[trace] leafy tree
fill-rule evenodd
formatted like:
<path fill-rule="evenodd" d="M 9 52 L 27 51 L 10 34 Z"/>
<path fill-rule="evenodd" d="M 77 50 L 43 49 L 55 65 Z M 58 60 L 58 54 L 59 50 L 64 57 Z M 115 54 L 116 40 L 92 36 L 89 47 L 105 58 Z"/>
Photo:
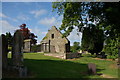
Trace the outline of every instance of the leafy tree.
<path fill-rule="evenodd" d="M 100 29 L 94 25 L 93 24 L 89 24 L 89 27 L 85 27 L 83 31 L 82 43 L 81 46 L 82 50 L 84 50 L 90 52 L 92 54 L 96 53 L 97 55 L 101 50 L 102 52 L 104 39 L 104 34 L 102 29 Z"/>
<path fill-rule="evenodd" d="M 64 36 L 68 36 L 70 32 L 71 32 L 74 27 L 74 26 L 78 27 L 79 31 L 83 32 L 82 31 L 82 29 L 83 29 L 85 25 L 89 23 L 89 21 L 96 22 L 97 26 L 98 24 L 100 28 L 104 28 L 105 31 L 106 29 L 106 34 L 108 34 L 113 37 L 113 36 L 117 36 L 118 38 L 118 33 L 120 33 L 119 20 L 120 17 L 119 12 L 119 3 L 115 2 L 117 3 L 107 3 L 99 2 L 95 3 L 89 2 L 76 2 L 78 3 L 74 2 L 54 2 L 52 6 L 53 8 L 53 12 L 56 8 L 57 9 L 57 13 L 60 15 L 64 14 L 63 15 L 63 18 L 61 28 L 60 26 L 60 30 L 64 30 L 65 31 Z M 116 35 L 112 33 L 114 33 L 115 31 Z"/>
<path fill-rule="evenodd" d="M 107 57 L 111 59 L 115 59 L 118 58 L 118 47 L 117 46 L 118 42 L 115 41 L 117 40 L 108 39 L 105 41 L 107 44 L 106 46 L 105 44 L 103 51 L 107 53 L 105 54 L 109 55 Z"/>
<path fill-rule="evenodd" d="M 23 33 L 24 39 L 24 40 L 27 39 L 31 39 L 32 40 L 32 44 L 36 44 L 37 42 L 38 41 L 34 38 L 37 38 L 37 36 L 35 36 L 33 32 L 32 34 L 28 28 L 26 28 L 26 24 L 22 24 L 21 26 L 20 24 L 20 29 L 19 30 Z"/>
<path fill-rule="evenodd" d="M 99 29 L 103 29 L 106 36 L 106 40 L 109 39 L 114 40 L 118 43 L 117 46 L 119 46 L 120 44 L 120 29 L 119 22 L 120 24 L 119 17 L 120 19 L 119 10 L 119 3 L 115 2 L 117 3 L 109 3 L 99 2 L 95 3 L 89 2 L 79 2 L 81 3 L 77 2 L 78 3 L 74 2 L 54 2 L 52 8 L 53 6 L 53 10 L 57 9 L 57 13 L 60 15 L 64 14 L 63 15 L 63 18 L 61 28 L 60 26 L 60 30 L 64 30 L 65 31 L 64 36 L 68 36 L 70 33 L 74 28 L 75 27 L 73 26 L 78 27 L 78 31 L 83 32 L 84 28 L 86 28 L 87 24 L 89 24 L 89 21 L 97 23 L 96 24 L 96 26 L 100 27 L 99 28 Z M 106 45 L 109 45 L 109 43 L 106 43 Z M 95 44 L 90 44 L 93 45 Z M 94 39 L 93 37 L 92 39 Z"/>
<path fill-rule="evenodd" d="M 71 51 L 74 52 L 78 52 L 80 49 L 80 43 L 79 42 L 75 42 L 74 42 L 72 47 L 71 45 Z"/>

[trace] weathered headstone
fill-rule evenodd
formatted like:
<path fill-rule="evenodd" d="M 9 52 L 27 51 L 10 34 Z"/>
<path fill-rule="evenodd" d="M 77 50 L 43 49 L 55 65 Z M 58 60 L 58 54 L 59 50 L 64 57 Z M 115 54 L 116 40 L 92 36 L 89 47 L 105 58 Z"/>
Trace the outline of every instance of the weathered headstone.
<path fill-rule="evenodd" d="M 19 74 L 19 77 L 25 77 L 27 74 L 27 69 L 28 68 L 24 67 L 23 62 L 23 46 L 24 42 L 23 35 L 21 32 L 22 31 L 17 30 L 14 34 L 13 39 L 12 52 L 12 58 L 13 64 L 13 68 L 18 70 Z"/>
<path fill-rule="evenodd" d="M 1 47 L 2 45 L 2 68 L 5 69 L 6 69 L 8 64 L 7 61 L 8 48 L 8 45 L 7 40 L 4 34 L 2 34 L 0 38 L 2 39 L 2 44 L 0 44 Z"/>
<path fill-rule="evenodd" d="M 13 40 L 12 51 L 12 55 L 13 65 L 16 66 L 23 66 L 23 50 L 22 52 L 23 48 L 23 36 L 21 32 L 22 31 L 17 30 L 14 34 Z"/>
<path fill-rule="evenodd" d="M 25 40 L 24 41 L 24 50 L 22 51 L 27 52 L 31 52 L 31 39 L 27 39 Z"/>
<path fill-rule="evenodd" d="M 96 65 L 93 63 L 88 63 L 88 70 L 89 74 L 96 74 Z"/>

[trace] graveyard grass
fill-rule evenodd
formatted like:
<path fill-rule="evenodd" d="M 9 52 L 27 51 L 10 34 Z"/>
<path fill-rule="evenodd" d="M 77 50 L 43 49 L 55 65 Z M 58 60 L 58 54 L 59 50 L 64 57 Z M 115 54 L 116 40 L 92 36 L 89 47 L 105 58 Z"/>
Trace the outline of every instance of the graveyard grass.
<path fill-rule="evenodd" d="M 84 57 L 82 57 L 74 59 L 70 59 L 66 60 L 53 57 L 49 56 L 44 56 L 43 53 L 24 53 L 24 61 L 25 61 L 24 63 L 27 67 L 31 76 L 29 77 L 36 78 L 102 78 L 102 76 L 96 75 L 88 75 L 87 72 L 88 68 L 87 70 L 87 64 L 90 63 L 95 63 L 97 67 L 97 73 L 101 73 L 105 75 L 107 75 L 106 78 L 109 76 L 112 76 L 110 77 L 114 78 L 118 77 L 118 69 L 116 65 L 116 62 L 112 61 L 101 60 L 97 60 L 89 56 L 84 55 Z M 10 58 L 10 55 L 9 56 Z"/>

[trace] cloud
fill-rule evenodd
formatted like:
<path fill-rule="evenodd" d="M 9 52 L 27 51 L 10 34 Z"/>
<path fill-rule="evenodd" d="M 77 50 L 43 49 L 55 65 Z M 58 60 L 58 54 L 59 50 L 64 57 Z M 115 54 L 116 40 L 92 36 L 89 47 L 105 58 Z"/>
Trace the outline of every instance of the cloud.
<path fill-rule="evenodd" d="M 5 18 L 13 21 L 18 22 L 18 20 L 5 15 L 6 14 L 0 13 L 0 18 Z"/>
<path fill-rule="evenodd" d="M 30 29 L 29 28 L 30 32 L 34 33 L 37 37 L 37 44 L 40 44 L 40 42 L 46 34 L 48 32 L 40 31 L 42 30 L 38 27 L 35 27 Z"/>
<path fill-rule="evenodd" d="M 36 18 L 42 15 L 47 13 L 47 10 L 43 9 L 40 10 L 32 11 L 29 13 L 34 14 L 35 19 Z"/>
<path fill-rule="evenodd" d="M 0 13 L 0 17 L 3 18 L 8 18 L 8 16 L 4 15 L 6 14 Z"/>
<path fill-rule="evenodd" d="M 63 16 L 55 16 L 53 17 L 46 17 L 38 21 L 38 24 L 40 24 L 44 25 L 48 27 L 55 26 L 58 28 L 61 26 L 62 22 L 62 20 Z"/>
<path fill-rule="evenodd" d="M 7 32 L 11 32 L 13 35 L 13 32 L 18 28 L 16 27 L 15 27 L 8 22 L 9 21 L 4 20 L 0 20 L 0 24 L 2 24 L 2 34 L 5 34 Z"/>
<path fill-rule="evenodd" d="M 31 28 L 30 31 L 31 32 L 36 34 L 34 35 L 40 35 L 41 34 L 41 30 L 37 27 L 33 27 L 35 28 Z"/>
<path fill-rule="evenodd" d="M 45 35 L 49 32 L 42 32 L 42 34 L 46 34 Z"/>
<path fill-rule="evenodd" d="M 45 17 L 46 18 L 42 19 L 37 23 L 48 26 L 52 26 L 56 24 L 56 18 L 54 17 L 49 18 Z"/>
<path fill-rule="evenodd" d="M 31 20 L 30 19 L 28 16 L 24 15 L 19 15 L 17 18 L 17 19 L 25 21 L 27 20 Z"/>

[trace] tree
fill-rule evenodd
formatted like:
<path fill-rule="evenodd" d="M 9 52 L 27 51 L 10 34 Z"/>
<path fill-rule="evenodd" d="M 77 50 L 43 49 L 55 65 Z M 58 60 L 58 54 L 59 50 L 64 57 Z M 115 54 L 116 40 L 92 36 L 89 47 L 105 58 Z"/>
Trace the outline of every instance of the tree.
<path fill-rule="evenodd" d="M 8 51 L 11 51 L 12 49 L 12 41 L 13 37 L 10 32 L 6 32 L 6 35 L 5 36 L 7 40 L 8 44 Z"/>
<path fill-rule="evenodd" d="M 71 45 L 71 51 L 74 52 L 78 52 L 80 49 L 80 43 L 79 42 L 75 42 L 74 42 L 72 47 Z"/>
<path fill-rule="evenodd" d="M 37 38 L 37 36 L 35 36 L 33 32 L 32 34 L 28 28 L 26 28 L 26 24 L 22 24 L 21 26 L 20 24 L 20 29 L 19 30 L 23 33 L 24 39 L 24 40 L 27 39 L 31 39 L 32 40 L 32 44 L 36 44 L 37 42 L 38 41 L 34 38 Z"/>
<path fill-rule="evenodd" d="M 96 22 L 97 25 L 101 25 L 98 27 L 103 28 L 104 28 L 105 31 L 106 29 L 106 33 L 113 37 L 113 36 L 117 36 L 118 38 L 118 33 L 120 33 L 119 20 L 120 17 L 119 12 L 119 3 L 115 2 L 117 3 L 107 3 L 99 2 L 95 3 L 89 2 L 76 2 L 78 3 L 74 2 L 54 2 L 52 6 L 53 8 L 53 12 L 56 8 L 57 9 L 57 13 L 60 15 L 64 14 L 63 15 L 63 18 L 61 28 L 60 26 L 60 30 L 64 30 L 65 31 L 64 36 L 68 36 L 70 32 L 71 32 L 74 27 L 74 26 L 78 27 L 79 31 L 83 32 L 82 31 L 82 27 L 83 29 L 85 25 L 89 23 L 89 21 Z M 116 35 L 112 33 L 114 33 L 115 31 Z"/>
<path fill-rule="evenodd" d="M 89 21 L 94 22 L 96 22 L 96 26 L 100 27 L 99 28 L 99 29 L 103 29 L 106 36 L 106 39 L 109 39 L 114 40 L 118 43 L 116 47 L 119 45 L 120 45 L 120 29 L 119 22 L 120 24 L 119 17 L 120 19 L 119 10 L 119 3 L 115 2 L 117 3 L 109 3 L 99 2 L 95 3 L 89 2 L 82 2 L 78 3 L 74 2 L 56 2 L 58 3 L 53 3 L 53 10 L 57 9 L 57 12 L 59 15 L 63 14 L 63 18 L 61 28 L 60 26 L 60 30 L 64 30 L 65 31 L 64 36 L 68 36 L 74 27 L 78 27 L 78 31 L 83 32 L 84 28 L 86 28 L 87 24 L 89 24 Z M 92 45 L 94 45 L 93 43 Z"/>
<path fill-rule="evenodd" d="M 82 42 L 81 46 L 82 50 L 84 50 L 90 52 L 92 54 L 96 53 L 96 55 L 100 52 L 102 51 L 103 47 L 104 38 L 104 34 L 102 29 L 100 29 L 94 25 L 93 24 L 89 24 L 89 27 L 85 27 L 83 31 Z"/>
<path fill-rule="evenodd" d="M 11 48 L 12 44 L 12 39 L 13 37 L 10 32 L 6 32 L 6 35 L 5 35 L 8 41 L 8 46 L 10 46 Z"/>

